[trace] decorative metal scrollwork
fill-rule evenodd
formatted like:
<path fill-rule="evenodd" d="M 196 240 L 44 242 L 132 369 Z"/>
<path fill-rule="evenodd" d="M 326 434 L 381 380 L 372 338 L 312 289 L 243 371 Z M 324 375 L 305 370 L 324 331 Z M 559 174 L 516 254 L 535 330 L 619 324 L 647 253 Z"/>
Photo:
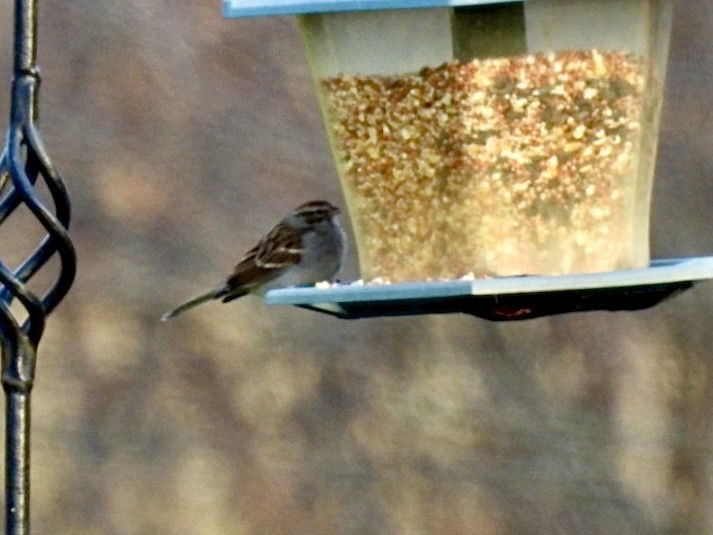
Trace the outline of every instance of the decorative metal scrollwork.
<path fill-rule="evenodd" d="M 33 383 L 37 348 L 44 330 L 45 318 L 65 296 L 72 284 L 76 271 L 76 255 L 67 231 L 70 219 L 70 203 L 62 179 L 47 155 L 36 127 L 38 90 L 40 78 L 36 63 L 36 42 L 37 16 L 35 0 L 15 0 L 15 39 L 10 121 L 7 143 L 0 159 L 0 226 L 17 208 L 26 207 L 43 227 L 46 235 L 21 264 L 12 270 L 0 261 L 0 349 L 2 353 L 2 382 L 7 398 L 6 413 L 6 534 L 29 534 L 29 446 L 30 394 Z M 26 285 L 56 254 L 60 259 L 60 268 L 55 280 L 43 295 L 35 295 Z M 45 205 L 36 189 L 42 182 L 49 190 L 52 206 Z M 22 321 L 17 319 L 10 306 L 14 301 L 19 303 Z"/>

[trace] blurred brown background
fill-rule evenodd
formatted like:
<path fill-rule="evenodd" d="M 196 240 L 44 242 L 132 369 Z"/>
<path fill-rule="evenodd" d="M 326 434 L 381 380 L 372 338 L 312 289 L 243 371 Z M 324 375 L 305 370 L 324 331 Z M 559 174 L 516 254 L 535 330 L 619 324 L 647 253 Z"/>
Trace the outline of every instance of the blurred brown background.
<path fill-rule="evenodd" d="M 696 534 L 713 533 L 711 400 L 713 284 L 704 284 L 652 310 L 633 313 L 590 313 L 499 325 L 461 315 L 346 322 L 291 308 L 269 308 L 253 297 L 228 306 L 211 305 L 164 325 L 157 320 L 163 311 L 226 275 L 243 250 L 300 201 L 323 196 L 344 205 L 329 156 L 300 41 L 292 18 L 222 20 L 220 1 L 106 0 L 44 1 L 40 1 L 39 62 L 44 76 L 39 105 L 43 140 L 71 190 L 74 208 L 72 230 L 81 263 L 74 288 L 51 319 L 42 345 L 33 402 L 33 528 L 36 533 L 73 534 Z M 653 257 L 712 254 L 713 91 L 713 2 L 677 1 L 652 220 Z M 11 69 L 12 9 L 7 4 L 0 14 L 0 113 L 7 118 Z M 27 241 L 21 224 L 12 236 L 3 228 L 3 260 L 19 257 Z M 342 277 L 356 275 L 353 258 Z"/>

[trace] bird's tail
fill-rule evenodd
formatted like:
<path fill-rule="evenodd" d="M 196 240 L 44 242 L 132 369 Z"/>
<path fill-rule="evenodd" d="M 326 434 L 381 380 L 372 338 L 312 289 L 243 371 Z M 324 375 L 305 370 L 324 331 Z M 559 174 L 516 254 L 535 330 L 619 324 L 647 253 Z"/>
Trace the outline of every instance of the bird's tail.
<path fill-rule="evenodd" d="M 220 298 L 226 295 L 227 291 L 226 285 L 222 285 L 196 296 L 190 299 L 184 303 L 169 311 L 162 315 L 161 320 L 164 322 L 178 315 L 203 303 L 211 300 Z"/>

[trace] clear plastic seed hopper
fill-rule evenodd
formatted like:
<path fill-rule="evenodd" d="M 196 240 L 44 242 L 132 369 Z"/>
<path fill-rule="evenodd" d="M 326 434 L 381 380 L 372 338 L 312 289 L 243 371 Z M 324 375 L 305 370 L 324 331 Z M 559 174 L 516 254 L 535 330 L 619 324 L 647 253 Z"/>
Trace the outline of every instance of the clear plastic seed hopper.
<path fill-rule="evenodd" d="M 297 14 L 335 162 L 350 215 L 358 250 L 362 282 L 276 290 L 267 293 L 267 303 L 297 305 L 347 318 L 430 313 L 464 312 L 495 320 L 513 320 L 581 310 L 630 310 L 648 307 L 700 280 L 713 278 L 713 258 L 649 260 L 649 213 L 672 8 L 670 0 L 533 0 L 508 2 L 445 0 L 224 0 L 226 17 Z"/>

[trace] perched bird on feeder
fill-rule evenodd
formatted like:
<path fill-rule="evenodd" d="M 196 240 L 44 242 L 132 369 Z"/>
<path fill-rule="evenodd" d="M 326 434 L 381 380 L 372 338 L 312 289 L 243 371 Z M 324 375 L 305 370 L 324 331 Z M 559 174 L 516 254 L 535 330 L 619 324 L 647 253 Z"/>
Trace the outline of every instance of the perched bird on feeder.
<path fill-rule="evenodd" d="M 284 287 L 305 286 L 332 279 L 341 266 L 345 252 L 346 237 L 337 217 L 340 209 L 325 201 L 312 201 L 301 205 L 283 219 L 250 250 L 241 259 L 226 282 L 189 300 L 163 315 L 161 319 L 165 321 L 194 307 L 211 300 L 231 301 L 249 293 L 262 294 L 271 289 Z"/>

